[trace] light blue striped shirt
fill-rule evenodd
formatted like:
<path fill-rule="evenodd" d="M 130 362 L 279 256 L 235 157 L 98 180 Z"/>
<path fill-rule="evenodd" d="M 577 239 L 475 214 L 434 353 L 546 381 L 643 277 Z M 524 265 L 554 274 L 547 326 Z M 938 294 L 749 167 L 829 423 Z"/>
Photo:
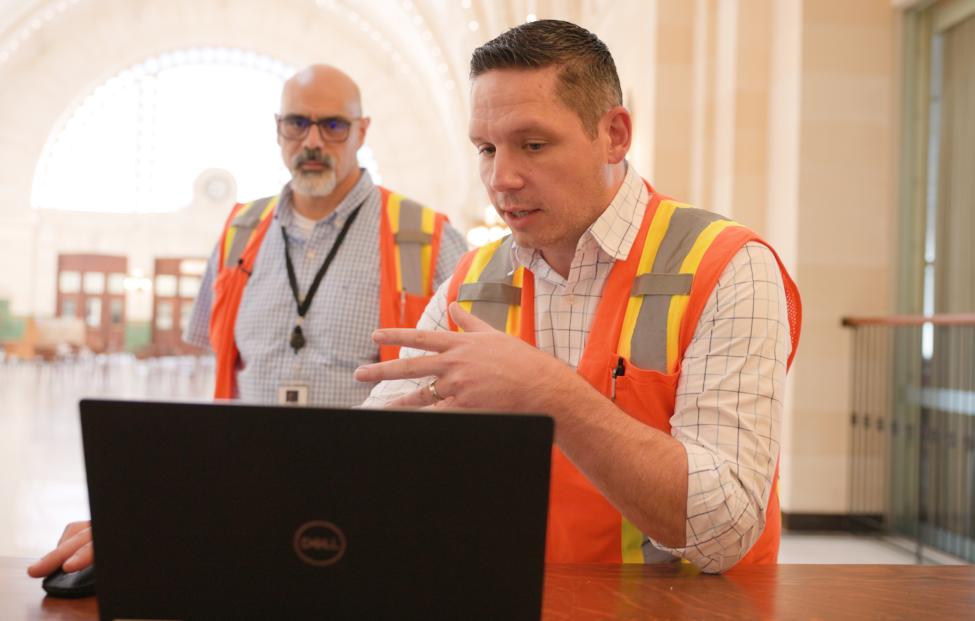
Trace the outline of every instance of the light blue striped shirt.
<path fill-rule="evenodd" d="M 355 381 L 352 373 L 358 366 L 379 360 L 379 350 L 369 336 L 379 325 L 379 234 L 381 194 L 364 169 L 359 181 L 331 215 L 316 223 L 309 237 L 294 224 L 290 187 L 286 184 L 242 297 L 235 326 L 235 338 L 242 362 L 236 378 L 240 400 L 255 403 L 276 403 L 278 387 L 288 384 L 308 385 L 308 404 L 317 405 L 349 406 L 361 404 L 373 386 Z M 362 207 L 325 276 L 301 325 L 307 344 L 295 354 L 288 342 L 298 316 L 287 274 L 281 226 L 285 226 L 300 293 L 306 293 L 347 218 L 360 203 Z M 208 348 L 208 328 L 220 244 L 212 255 L 183 340 Z M 433 284 L 435 289 L 452 275 L 455 265 L 468 247 L 462 235 L 449 224 L 444 229 Z"/>

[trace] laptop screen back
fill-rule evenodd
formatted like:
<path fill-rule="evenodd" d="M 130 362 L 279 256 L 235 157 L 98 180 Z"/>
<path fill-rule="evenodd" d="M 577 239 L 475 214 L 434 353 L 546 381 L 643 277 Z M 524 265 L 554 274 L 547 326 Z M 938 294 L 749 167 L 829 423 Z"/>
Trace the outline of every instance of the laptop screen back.
<path fill-rule="evenodd" d="M 81 404 L 82 429 L 95 545 L 98 601 L 101 619 L 294 618 L 448 618 L 537 619 L 540 614 L 553 421 L 542 416 L 321 409 L 208 404 L 85 400 Z"/>

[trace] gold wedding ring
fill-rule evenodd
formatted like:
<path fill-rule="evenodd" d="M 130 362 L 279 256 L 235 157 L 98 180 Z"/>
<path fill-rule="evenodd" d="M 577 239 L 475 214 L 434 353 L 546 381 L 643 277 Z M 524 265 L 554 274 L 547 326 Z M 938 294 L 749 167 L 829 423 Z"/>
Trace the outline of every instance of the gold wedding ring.
<path fill-rule="evenodd" d="M 437 379 L 434 379 L 428 386 L 429 392 L 434 401 L 439 401 L 443 399 L 443 397 L 439 395 L 436 386 Z"/>

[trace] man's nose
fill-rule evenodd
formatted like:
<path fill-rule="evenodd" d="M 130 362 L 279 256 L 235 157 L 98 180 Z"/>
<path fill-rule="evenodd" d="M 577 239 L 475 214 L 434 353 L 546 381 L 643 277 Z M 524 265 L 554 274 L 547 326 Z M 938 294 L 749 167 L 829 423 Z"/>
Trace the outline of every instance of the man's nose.
<path fill-rule="evenodd" d="M 312 125 L 302 142 L 302 147 L 306 149 L 321 149 L 325 144 L 321 133 L 322 131 L 320 125 Z"/>
<path fill-rule="evenodd" d="M 495 153 L 491 161 L 490 189 L 496 192 L 508 192 L 521 189 L 524 185 L 524 180 L 521 169 L 516 157 L 506 153 L 499 149 Z"/>

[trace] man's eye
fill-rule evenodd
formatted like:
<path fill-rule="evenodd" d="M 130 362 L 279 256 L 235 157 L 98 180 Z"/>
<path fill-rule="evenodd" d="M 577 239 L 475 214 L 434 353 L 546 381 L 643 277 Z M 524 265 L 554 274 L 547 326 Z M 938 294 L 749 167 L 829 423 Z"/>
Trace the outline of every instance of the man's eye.
<path fill-rule="evenodd" d="M 344 129 L 346 125 L 346 123 L 340 119 L 325 119 L 325 129 L 328 131 L 338 131 Z"/>
<path fill-rule="evenodd" d="M 544 147 L 544 143 L 536 142 L 525 143 L 525 148 L 530 151 L 536 151 L 534 152 L 540 151 Z"/>
<path fill-rule="evenodd" d="M 304 117 L 296 116 L 294 117 L 289 117 L 285 119 L 286 123 L 298 129 L 302 129 L 303 130 L 309 127 L 311 123 L 310 119 Z"/>
<path fill-rule="evenodd" d="M 478 147 L 478 155 L 493 155 L 495 151 L 495 147 L 486 145 Z"/>

